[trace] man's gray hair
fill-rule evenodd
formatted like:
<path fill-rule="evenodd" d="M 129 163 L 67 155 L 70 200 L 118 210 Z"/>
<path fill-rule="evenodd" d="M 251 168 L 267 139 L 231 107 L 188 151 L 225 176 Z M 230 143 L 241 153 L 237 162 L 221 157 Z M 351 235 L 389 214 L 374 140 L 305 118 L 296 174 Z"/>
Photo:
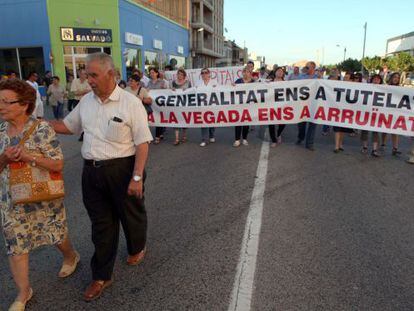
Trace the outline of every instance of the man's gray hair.
<path fill-rule="evenodd" d="M 97 61 L 103 66 L 107 66 L 105 67 L 109 70 L 115 70 L 115 66 L 113 60 L 111 56 L 103 52 L 95 52 L 97 53 L 88 54 L 86 58 L 86 63 L 95 62 L 93 61 Z"/>

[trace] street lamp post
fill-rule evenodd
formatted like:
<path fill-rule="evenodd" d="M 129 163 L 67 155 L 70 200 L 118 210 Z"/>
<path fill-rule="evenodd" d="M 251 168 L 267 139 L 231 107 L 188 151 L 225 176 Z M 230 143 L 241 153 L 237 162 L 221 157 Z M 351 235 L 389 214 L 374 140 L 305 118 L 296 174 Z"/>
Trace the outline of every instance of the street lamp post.
<path fill-rule="evenodd" d="M 365 56 L 365 52 L 366 38 L 367 26 L 367 22 L 365 22 L 364 27 L 364 34 L 363 49 L 363 53 L 362 58 L 363 60 Z M 363 75 L 364 72 L 364 66 L 362 64 L 362 60 L 361 63 L 361 71 Z"/>
<path fill-rule="evenodd" d="M 347 60 L 346 59 L 346 53 L 347 49 L 344 45 L 343 49 L 344 47 L 344 57 L 343 61 Z M 340 47 L 342 46 L 338 44 L 335 46 Z"/>

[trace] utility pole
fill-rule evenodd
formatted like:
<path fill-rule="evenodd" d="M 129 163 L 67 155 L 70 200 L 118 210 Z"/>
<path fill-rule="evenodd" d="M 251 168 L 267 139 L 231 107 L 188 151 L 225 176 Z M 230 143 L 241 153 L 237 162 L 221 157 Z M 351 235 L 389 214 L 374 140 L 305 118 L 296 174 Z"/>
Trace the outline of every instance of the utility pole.
<path fill-rule="evenodd" d="M 363 60 L 365 56 L 366 37 L 367 27 L 367 22 L 365 22 L 364 27 L 364 34 L 363 49 L 363 53 L 362 58 Z M 364 72 L 364 68 L 362 64 L 362 59 L 361 61 L 361 71 L 363 75 Z"/>

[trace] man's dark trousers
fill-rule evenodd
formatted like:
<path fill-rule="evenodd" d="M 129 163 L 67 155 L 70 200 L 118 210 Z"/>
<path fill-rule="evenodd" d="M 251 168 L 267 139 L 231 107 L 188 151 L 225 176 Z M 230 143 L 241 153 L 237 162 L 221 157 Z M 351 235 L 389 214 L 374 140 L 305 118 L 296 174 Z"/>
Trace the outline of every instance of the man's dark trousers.
<path fill-rule="evenodd" d="M 141 199 L 127 195 L 127 189 L 132 177 L 134 167 L 135 157 L 130 157 L 112 160 L 111 159 L 109 164 L 95 165 L 85 163 L 82 175 L 82 185 L 83 201 L 86 208 L 92 224 L 92 238 L 95 248 L 95 252 L 91 260 L 91 264 L 93 280 L 110 280 L 111 278 L 116 257 L 119 238 L 120 224 L 121 222 L 126 239 L 128 251 L 129 255 L 134 255 L 144 249 L 146 243 L 147 227 L 147 217 L 144 202 L 144 197 Z M 145 171 L 144 174 L 142 182 L 145 180 Z"/>
<path fill-rule="evenodd" d="M 312 147 L 314 143 L 314 138 L 316 130 L 316 124 L 309 122 L 300 122 L 302 123 L 298 123 L 298 141 L 302 141 L 305 140 L 305 146 L 308 147 Z"/>

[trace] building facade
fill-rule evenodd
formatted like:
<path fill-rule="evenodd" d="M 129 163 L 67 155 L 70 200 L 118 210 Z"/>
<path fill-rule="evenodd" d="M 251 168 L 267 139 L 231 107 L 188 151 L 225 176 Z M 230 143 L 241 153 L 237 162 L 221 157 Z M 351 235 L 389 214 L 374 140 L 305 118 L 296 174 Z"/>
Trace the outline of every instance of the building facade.
<path fill-rule="evenodd" d="M 224 40 L 224 53 L 223 57 L 217 60 L 217 66 L 221 67 L 232 66 L 241 66 L 246 64 L 248 60 L 248 49 L 246 48 L 242 48 L 235 43 L 235 42 L 230 40 L 226 40 L 225 42 Z"/>
<path fill-rule="evenodd" d="M 107 53 L 113 56 L 115 65 L 119 68 L 124 79 L 135 67 L 143 70 L 152 65 L 161 68 L 168 64 L 179 66 L 184 65 L 189 54 L 189 29 L 182 24 L 167 18 L 132 0 L 84 0 L 80 1 L 60 0 L 1 0 L 0 5 L 0 10 L 4 15 L 0 32 L 0 72 L 7 72 L 12 70 L 18 73 L 21 78 L 26 78 L 29 72 L 35 70 L 41 75 L 47 70 L 64 79 L 69 74 L 73 74 L 76 78 L 78 70 L 85 67 L 85 59 L 88 54 L 99 51 Z"/>
<path fill-rule="evenodd" d="M 413 56 L 414 56 L 414 32 L 411 32 L 406 34 L 391 38 L 387 40 L 386 49 L 386 56 L 392 56 L 401 52 L 406 52 Z"/>
<path fill-rule="evenodd" d="M 218 60 L 224 56 L 223 16 L 223 10 L 224 0 L 191 0 L 191 46 L 192 68 L 213 67 L 217 65 Z"/>

